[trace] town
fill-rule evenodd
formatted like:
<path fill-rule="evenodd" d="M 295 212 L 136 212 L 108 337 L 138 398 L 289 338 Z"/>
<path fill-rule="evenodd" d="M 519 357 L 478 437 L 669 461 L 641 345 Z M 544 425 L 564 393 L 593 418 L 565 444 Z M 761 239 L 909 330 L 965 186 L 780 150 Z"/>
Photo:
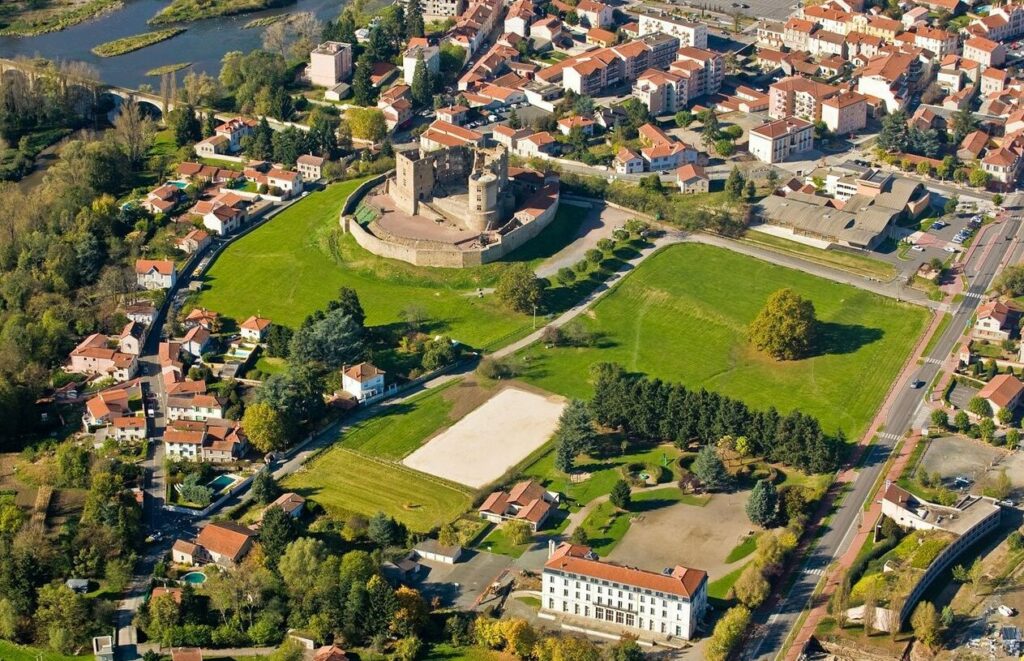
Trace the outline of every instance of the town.
<path fill-rule="evenodd" d="M 356 0 L 352 3 L 173 0 L 158 10 L 129 3 L 13 0 L 0 18 L 0 411 L 0 659 L 198 661 L 214 659 L 467 661 L 1018 658 L 1023 651 L 1024 418 L 1024 5 L 938 0 L 695 3 L 657 0 Z M 46 40 L 63 39 L 68 54 L 51 55 Z"/>

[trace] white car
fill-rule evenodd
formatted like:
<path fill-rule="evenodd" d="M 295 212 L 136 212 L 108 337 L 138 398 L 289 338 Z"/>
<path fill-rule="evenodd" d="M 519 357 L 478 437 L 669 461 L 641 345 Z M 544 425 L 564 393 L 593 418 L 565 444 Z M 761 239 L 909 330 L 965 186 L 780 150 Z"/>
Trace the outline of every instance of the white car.
<path fill-rule="evenodd" d="M 948 246 L 943 249 L 943 250 L 948 253 L 955 253 L 959 252 L 958 249 L 952 246 Z"/>
<path fill-rule="evenodd" d="M 923 246 L 917 245 L 912 245 L 911 249 L 918 252 L 924 252 L 925 248 Z"/>

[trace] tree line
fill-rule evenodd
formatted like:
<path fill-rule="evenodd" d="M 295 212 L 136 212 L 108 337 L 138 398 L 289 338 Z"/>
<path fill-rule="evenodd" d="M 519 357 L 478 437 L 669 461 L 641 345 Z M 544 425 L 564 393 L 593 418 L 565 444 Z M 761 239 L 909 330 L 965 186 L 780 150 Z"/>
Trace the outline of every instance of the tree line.
<path fill-rule="evenodd" d="M 613 363 L 598 363 L 591 371 L 595 391 L 589 407 L 596 421 L 605 427 L 622 429 L 629 438 L 652 442 L 669 440 L 681 445 L 696 441 L 703 445 L 713 444 L 725 436 L 744 437 L 749 441 L 751 453 L 765 456 L 769 461 L 783 463 L 811 473 L 830 472 L 838 467 L 844 439 L 841 431 L 834 436 L 825 433 L 816 418 L 797 411 L 782 415 L 773 407 L 763 410 L 750 409 L 744 402 L 705 389 L 691 390 L 682 385 L 627 373 L 621 366 Z"/>

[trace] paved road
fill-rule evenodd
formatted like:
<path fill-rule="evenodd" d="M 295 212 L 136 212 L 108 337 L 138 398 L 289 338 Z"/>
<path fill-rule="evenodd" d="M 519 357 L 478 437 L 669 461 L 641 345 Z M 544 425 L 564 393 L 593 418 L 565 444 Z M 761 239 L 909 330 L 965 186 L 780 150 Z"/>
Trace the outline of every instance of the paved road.
<path fill-rule="evenodd" d="M 755 643 L 742 658 L 765 660 L 773 659 L 780 651 L 785 639 L 806 606 L 826 567 L 846 552 L 860 523 L 859 517 L 864 504 L 871 495 L 871 490 L 896 442 L 924 411 L 924 389 L 911 389 L 902 381 L 896 384 L 898 395 L 877 441 L 866 450 L 862 467 L 846 496 L 816 544 L 808 554 L 806 562 L 795 583 L 774 613 L 757 623 L 759 627 Z M 1009 251 L 1011 257 L 1019 256 L 1023 249 L 1020 216 L 1015 215 L 1003 225 L 994 227 L 979 240 L 975 259 L 967 267 L 968 291 L 956 309 L 952 320 L 916 374 L 916 378 L 931 383 L 939 371 L 941 362 L 949 355 L 1000 267 L 1000 263 Z M 1012 243 L 1004 239 L 1008 234 L 1017 237 Z"/>

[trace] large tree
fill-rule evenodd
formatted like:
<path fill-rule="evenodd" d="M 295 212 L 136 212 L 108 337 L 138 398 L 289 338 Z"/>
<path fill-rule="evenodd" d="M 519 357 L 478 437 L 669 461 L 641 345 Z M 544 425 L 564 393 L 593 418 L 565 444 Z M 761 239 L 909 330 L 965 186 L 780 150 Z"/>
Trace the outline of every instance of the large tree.
<path fill-rule="evenodd" d="M 817 324 L 813 303 L 788 288 L 784 288 L 772 294 L 761 311 L 749 327 L 749 337 L 753 345 L 778 360 L 794 360 L 807 356 L 811 350 Z"/>
<path fill-rule="evenodd" d="M 337 369 L 343 365 L 357 362 L 362 356 L 365 349 L 363 338 L 364 328 L 341 307 L 327 312 L 323 317 L 301 327 L 292 338 L 290 352 L 290 360 L 297 363 L 315 363 L 329 370 Z"/>
<path fill-rule="evenodd" d="M 595 439 L 595 433 L 592 414 L 586 402 L 574 399 L 563 409 L 555 432 L 556 454 L 556 467 L 563 472 L 570 472 L 574 466 L 575 458 L 580 454 L 588 452 L 592 449 Z"/>
<path fill-rule="evenodd" d="M 357 61 L 352 86 L 353 96 L 353 100 L 356 105 L 363 106 L 372 106 L 376 101 L 377 92 L 372 83 L 371 79 L 372 75 L 373 61 L 368 53 L 364 53 Z"/>
<path fill-rule="evenodd" d="M 695 477 L 703 484 L 705 488 L 712 491 L 726 489 L 731 483 L 731 478 L 713 445 L 705 445 L 698 453 L 691 466 L 691 470 Z"/>
<path fill-rule="evenodd" d="M 408 0 L 406 11 L 406 37 L 411 38 L 423 37 L 425 34 L 425 29 L 423 15 L 418 0 Z"/>
<path fill-rule="evenodd" d="M 524 262 L 517 262 L 505 268 L 498 280 L 496 287 L 496 296 L 508 307 L 519 312 L 535 312 L 541 301 L 543 290 L 541 282 L 535 275 L 529 265 Z"/>
<path fill-rule="evenodd" d="M 298 531 L 294 519 L 279 506 L 270 506 L 265 511 L 260 525 L 259 539 L 265 554 L 265 561 L 268 568 L 276 570 L 282 555 L 292 542 L 296 540 Z M 298 571 L 304 571 L 301 567 Z M 282 567 L 282 572 L 286 569 Z"/>
<path fill-rule="evenodd" d="M 771 526 L 778 516 L 779 501 L 778 494 L 773 483 L 767 480 L 759 480 L 755 485 L 746 504 L 746 512 L 751 522 L 764 528 Z"/>
<path fill-rule="evenodd" d="M 250 442 L 255 449 L 262 453 L 283 449 L 287 445 L 288 439 L 287 421 L 282 413 L 267 402 L 256 402 L 247 407 L 243 416 L 242 425 Z"/>

